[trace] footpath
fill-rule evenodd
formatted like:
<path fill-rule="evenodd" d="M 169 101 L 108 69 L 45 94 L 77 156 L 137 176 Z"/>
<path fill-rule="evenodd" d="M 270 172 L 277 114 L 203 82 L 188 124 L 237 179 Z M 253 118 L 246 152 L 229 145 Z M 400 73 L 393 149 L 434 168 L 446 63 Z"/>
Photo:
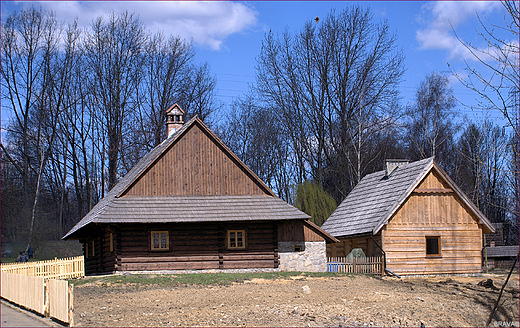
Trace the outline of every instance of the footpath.
<path fill-rule="evenodd" d="M 2 300 L 1 304 L 0 315 L 0 327 L 63 327 L 63 326 L 47 318 L 41 317 L 31 312 L 14 306 Z"/>

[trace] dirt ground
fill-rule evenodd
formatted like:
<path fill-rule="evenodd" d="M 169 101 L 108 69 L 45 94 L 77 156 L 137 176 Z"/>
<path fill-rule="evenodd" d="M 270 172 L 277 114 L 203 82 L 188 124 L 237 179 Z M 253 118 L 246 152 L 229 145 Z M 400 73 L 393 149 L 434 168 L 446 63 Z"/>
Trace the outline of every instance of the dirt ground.
<path fill-rule="evenodd" d="M 288 278 L 273 280 L 256 279 L 224 286 L 137 286 L 133 284 L 113 285 L 96 282 L 76 286 L 74 290 L 75 325 L 88 327 L 153 326 L 196 326 L 215 327 L 266 326 L 333 327 L 356 326 L 399 326 L 420 327 L 420 325 L 449 327 L 484 326 L 490 313 L 506 275 L 485 275 L 481 277 L 439 277 L 398 279 L 369 277 L 364 275 L 324 278 L 313 278 L 302 275 Z M 518 326 L 519 316 L 519 278 L 517 274 L 512 276 L 504 291 L 498 311 L 490 325 Z M 491 277 L 495 287 L 478 286 L 478 282 Z"/>

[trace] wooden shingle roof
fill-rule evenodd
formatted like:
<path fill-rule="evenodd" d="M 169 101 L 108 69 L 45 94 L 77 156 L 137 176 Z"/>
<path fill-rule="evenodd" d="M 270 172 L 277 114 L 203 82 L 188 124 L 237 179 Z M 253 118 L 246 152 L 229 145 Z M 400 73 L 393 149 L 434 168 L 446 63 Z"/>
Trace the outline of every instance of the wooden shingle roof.
<path fill-rule="evenodd" d="M 62 239 L 76 238 L 79 231 L 92 223 L 125 223 L 184 222 L 223 221 L 250 220 L 274 220 L 309 219 L 309 216 L 278 198 L 270 188 L 259 178 L 208 129 L 198 117 L 194 117 L 171 136 L 147 154 L 110 190 L 108 194 L 93 207 L 91 211 L 66 234 Z M 265 193 L 264 195 L 249 196 L 245 195 L 202 196 L 198 195 L 176 196 L 126 196 L 125 194 L 159 159 L 166 152 L 183 136 L 190 127 L 196 124 L 208 134 L 241 168 Z"/>
<path fill-rule="evenodd" d="M 435 164 L 433 157 L 400 166 L 387 177 L 384 170 L 366 175 L 324 223 L 321 228 L 337 238 L 363 234 L 377 234 L 394 214 L 431 170 L 434 169 L 441 174 L 446 181 L 467 207 L 472 211 L 479 221 L 494 232 L 494 228 L 488 220 L 447 175 L 442 169 Z"/>
<path fill-rule="evenodd" d="M 515 257 L 519 252 L 519 245 L 515 245 L 511 246 L 502 246 L 490 247 L 486 247 L 487 256 L 491 258 L 494 257 Z"/>

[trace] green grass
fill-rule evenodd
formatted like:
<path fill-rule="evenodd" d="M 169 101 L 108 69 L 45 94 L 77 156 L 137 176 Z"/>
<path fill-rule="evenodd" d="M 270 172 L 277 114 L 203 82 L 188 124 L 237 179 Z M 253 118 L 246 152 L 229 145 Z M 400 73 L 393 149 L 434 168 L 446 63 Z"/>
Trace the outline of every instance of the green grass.
<path fill-rule="evenodd" d="M 108 284 L 115 287 L 121 286 L 124 284 L 132 284 L 138 287 L 144 287 L 152 285 L 166 286 L 177 285 L 199 285 L 203 286 L 210 285 L 229 285 L 234 282 L 242 282 L 256 278 L 269 279 L 286 279 L 292 276 L 298 276 L 303 275 L 307 277 L 327 277 L 346 276 L 349 274 L 323 272 L 325 273 L 313 272 L 265 272 L 263 273 L 204 273 L 182 274 L 141 274 L 119 275 L 88 277 L 80 279 L 69 280 L 69 282 L 79 285 L 90 283 L 96 283 L 102 286 L 108 286 Z"/>
<path fill-rule="evenodd" d="M 45 241 L 33 246 L 35 249 L 34 258 L 29 261 L 36 261 L 47 260 L 57 258 L 64 258 L 82 255 L 82 245 L 77 241 Z M 25 243 L 14 243 L 2 242 L 1 247 L 1 252 L 5 252 L 7 250 L 11 250 L 11 257 L 9 258 L 2 257 L 1 259 L 2 263 L 11 263 L 15 261 L 20 251 L 25 251 L 27 244 Z"/>

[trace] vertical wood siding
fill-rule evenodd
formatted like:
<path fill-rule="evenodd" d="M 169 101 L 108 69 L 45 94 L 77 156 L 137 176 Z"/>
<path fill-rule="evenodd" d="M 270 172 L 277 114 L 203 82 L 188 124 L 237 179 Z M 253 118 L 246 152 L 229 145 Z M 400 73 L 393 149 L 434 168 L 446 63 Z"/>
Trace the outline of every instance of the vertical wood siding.
<path fill-rule="evenodd" d="M 477 222 L 454 193 L 438 192 L 425 193 L 413 193 L 384 228 L 383 241 L 386 254 L 388 268 L 398 274 L 426 274 L 449 273 L 473 273 L 480 272 L 481 265 L 482 232 Z M 450 187 L 432 170 L 417 189 L 425 190 L 445 189 Z M 426 236 L 440 236 L 441 256 L 426 256 Z"/>
<path fill-rule="evenodd" d="M 266 193 L 252 177 L 230 156 L 225 151 L 216 141 L 196 124 L 193 124 L 183 137 L 178 140 L 131 188 L 127 191 L 126 195 L 174 196 L 179 195 L 262 195 Z"/>

